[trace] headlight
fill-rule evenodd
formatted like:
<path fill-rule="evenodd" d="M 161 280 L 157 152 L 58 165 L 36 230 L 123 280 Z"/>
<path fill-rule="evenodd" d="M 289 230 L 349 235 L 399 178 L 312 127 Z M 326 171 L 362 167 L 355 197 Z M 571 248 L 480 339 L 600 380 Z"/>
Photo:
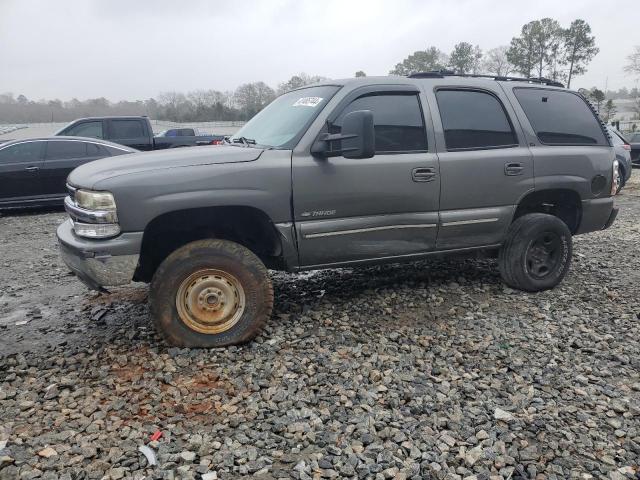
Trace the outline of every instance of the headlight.
<path fill-rule="evenodd" d="M 91 191 L 79 189 L 75 193 L 75 201 L 78 207 L 90 210 L 116 210 L 116 204 L 113 195 L 109 192 Z"/>

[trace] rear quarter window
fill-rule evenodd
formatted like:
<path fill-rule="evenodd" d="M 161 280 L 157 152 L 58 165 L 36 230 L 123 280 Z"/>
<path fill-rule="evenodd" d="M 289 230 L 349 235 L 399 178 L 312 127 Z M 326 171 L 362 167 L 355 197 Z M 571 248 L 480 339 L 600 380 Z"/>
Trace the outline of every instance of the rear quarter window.
<path fill-rule="evenodd" d="M 514 94 L 524 111 L 540 142 L 549 145 L 609 145 L 598 119 L 582 97 L 574 93 L 566 91 L 532 88 L 514 88 Z"/>
<path fill-rule="evenodd" d="M 112 120 L 111 125 L 111 132 L 112 138 L 119 139 L 131 139 L 145 136 L 144 128 L 142 122 L 138 120 Z"/>

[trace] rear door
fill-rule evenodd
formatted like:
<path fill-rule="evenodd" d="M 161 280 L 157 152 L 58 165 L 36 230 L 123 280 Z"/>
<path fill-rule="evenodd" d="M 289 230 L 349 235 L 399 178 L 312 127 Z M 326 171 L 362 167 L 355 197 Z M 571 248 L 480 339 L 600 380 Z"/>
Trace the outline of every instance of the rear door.
<path fill-rule="evenodd" d="M 109 132 L 109 139 L 113 142 L 135 148 L 139 150 L 149 150 L 153 148 L 152 139 L 152 134 L 148 131 L 147 122 L 141 119 L 111 119 L 107 121 Z"/>
<path fill-rule="evenodd" d="M 43 194 L 40 179 L 40 170 L 43 161 L 44 141 L 27 141 L 0 147 L 0 203 L 6 203 L 18 200 L 26 200 L 33 199 Z"/>
<path fill-rule="evenodd" d="M 607 196 L 612 179 L 612 164 L 615 158 L 615 154 L 594 111 L 580 95 L 569 90 L 528 86 L 515 86 L 507 92 L 514 97 L 513 103 L 521 114 L 523 128 L 528 138 L 535 163 L 536 181 L 536 190 L 565 188 L 577 192 L 582 200 L 597 196 Z M 604 183 L 596 181 L 600 178 L 606 179 Z M 593 190 L 597 184 L 601 190 Z"/>
<path fill-rule="evenodd" d="M 517 204 L 522 197 L 534 188 L 534 177 L 532 157 L 507 98 L 497 82 L 487 82 L 487 88 L 469 88 L 464 86 L 447 84 L 445 80 L 426 92 L 435 111 L 434 118 L 441 177 L 440 222 L 437 244 L 438 250 L 494 245 L 500 243 L 510 223 Z"/>
<path fill-rule="evenodd" d="M 45 156 L 41 174 L 42 187 L 45 194 L 50 195 L 59 195 L 64 196 L 66 189 L 66 179 L 73 169 L 87 162 L 101 158 L 105 156 L 109 156 L 107 150 L 96 144 L 75 140 L 47 140 Z"/>

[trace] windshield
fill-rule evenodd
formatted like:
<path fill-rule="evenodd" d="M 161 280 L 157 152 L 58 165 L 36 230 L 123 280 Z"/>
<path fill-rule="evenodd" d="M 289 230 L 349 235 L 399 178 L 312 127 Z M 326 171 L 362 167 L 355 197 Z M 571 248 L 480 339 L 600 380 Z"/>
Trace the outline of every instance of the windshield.
<path fill-rule="evenodd" d="M 255 116 L 231 138 L 231 141 L 244 139 L 254 141 L 257 145 L 286 149 L 293 148 L 306 129 L 340 87 L 332 86 L 319 86 L 301 89 L 284 94 L 276 99 Z"/>

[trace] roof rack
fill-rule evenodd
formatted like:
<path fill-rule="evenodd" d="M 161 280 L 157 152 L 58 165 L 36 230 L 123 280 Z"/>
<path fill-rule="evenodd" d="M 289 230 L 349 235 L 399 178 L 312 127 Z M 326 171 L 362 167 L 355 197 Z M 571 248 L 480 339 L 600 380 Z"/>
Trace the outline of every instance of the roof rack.
<path fill-rule="evenodd" d="M 458 74 L 449 70 L 434 70 L 436 71 L 420 72 L 407 75 L 408 78 L 442 78 L 450 76 L 454 76 L 472 78 L 483 78 L 492 79 L 498 81 L 519 81 L 531 83 L 535 83 L 564 88 L 564 84 L 550 79 L 539 77 L 541 78 L 535 78 L 515 77 L 494 75 L 472 74 Z"/>

